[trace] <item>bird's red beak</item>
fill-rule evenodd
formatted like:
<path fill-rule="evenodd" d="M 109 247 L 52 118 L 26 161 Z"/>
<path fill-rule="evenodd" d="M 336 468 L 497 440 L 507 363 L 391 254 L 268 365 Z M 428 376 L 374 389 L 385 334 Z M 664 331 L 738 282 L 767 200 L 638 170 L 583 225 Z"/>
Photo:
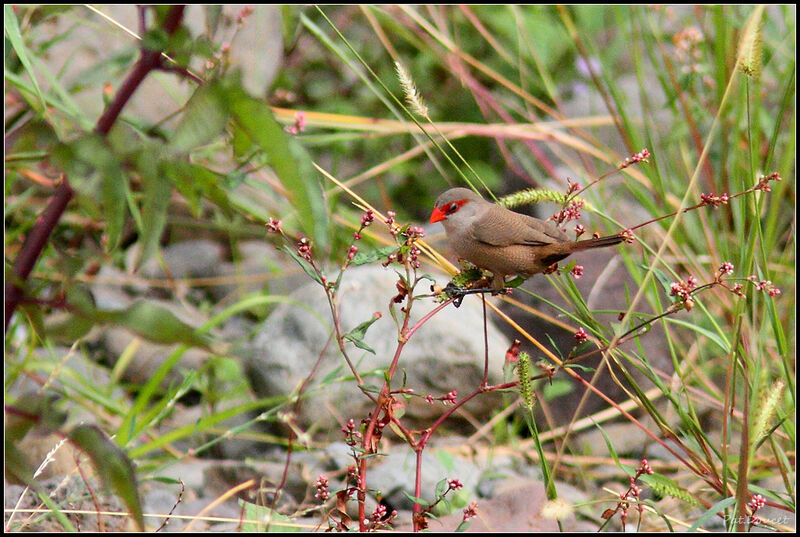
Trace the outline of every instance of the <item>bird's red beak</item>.
<path fill-rule="evenodd" d="M 434 207 L 434 208 L 430 217 L 430 223 L 435 223 L 446 219 L 447 217 L 444 211 L 442 211 L 440 207 Z"/>

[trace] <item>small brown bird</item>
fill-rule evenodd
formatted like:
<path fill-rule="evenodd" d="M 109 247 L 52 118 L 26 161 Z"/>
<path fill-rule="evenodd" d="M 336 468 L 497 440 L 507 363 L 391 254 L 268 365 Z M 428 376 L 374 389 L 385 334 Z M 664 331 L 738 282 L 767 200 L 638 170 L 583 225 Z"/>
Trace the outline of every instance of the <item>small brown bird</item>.
<path fill-rule="evenodd" d="M 542 272 L 555 263 L 578 251 L 615 245 L 625 240 L 623 236 L 617 235 L 578 241 L 571 241 L 566 233 L 551 224 L 527 215 L 517 213 L 485 200 L 471 190 L 464 188 L 452 188 L 441 194 L 436 201 L 430 219 L 431 223 L 442 221 L 451 248 L 458 256 L 493 274 L 492 287 L 497 292 L 505 287 L 505 276 L 515 274 L 526 278 Z"/>

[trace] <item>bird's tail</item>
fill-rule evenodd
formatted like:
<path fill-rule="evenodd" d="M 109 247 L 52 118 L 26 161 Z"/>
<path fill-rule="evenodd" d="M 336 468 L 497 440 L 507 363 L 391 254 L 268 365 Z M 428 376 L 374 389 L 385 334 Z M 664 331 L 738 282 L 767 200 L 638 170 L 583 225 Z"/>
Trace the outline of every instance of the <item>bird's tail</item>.
<path fill-rule="evenodd" d="M 625 237 L 621 235 L 610 235 L 610 236 L 588 239 L 575 242 L 574 245 L 575 251 L 577 251 L 595 248 L 611 246 L 618 244 L 625 241 Z"/>
<path fill-rule="evenodd" d="M 625 241 L 625 237 L 621 235 L 612 235 L 610 236 L 588 239 L 580 241 L 566 241 L 549 245 L 548 252 L 540 261 L 546 266 L 558 262 L 573 253 L 584 250 L 596 248 L 612 246 Z"/>

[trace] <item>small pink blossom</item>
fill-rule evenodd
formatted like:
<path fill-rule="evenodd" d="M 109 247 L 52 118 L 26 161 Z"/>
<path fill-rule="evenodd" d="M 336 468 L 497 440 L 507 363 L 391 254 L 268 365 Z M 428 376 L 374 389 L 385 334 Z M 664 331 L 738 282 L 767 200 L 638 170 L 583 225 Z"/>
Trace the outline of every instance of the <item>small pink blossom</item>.
<path fill-rule="evenodd" d="M 366 227 L 370 225 L 374 220 L 374 214 L 372 210 L 368 210 L 362 215 L 361 222 L 361 228 Z"/>
<path fill-rule="evenodd" d="M 266 225 L 268 233 L 282 233 L 282 227 L 281 229 L 282 224 L 281 220 L 275 219 L 271 217 Z"/>
<path fill-rule="evenodd" d="M 471 502 L 468 507 L 463 510 L 463 521 L 467 521 L 477 516 L 477 510 L 478 506 L 477 502 Z"/>
<path fill-rule="evenodd" d="M 578 345 L 585 343 L 588 339 L 588 335 L 584 329 L 583 327 L 580 327 L 576 333 L 574 335 L 575 340 Z"/>
<path fill-rule="evenodd" d="M 638 153 L 626 158 L 624 162 L 619 166 L 619 169 L 623 169 L 640 162 L 649 162 L 650 153 L 648 149 L 644 148 Z"/>

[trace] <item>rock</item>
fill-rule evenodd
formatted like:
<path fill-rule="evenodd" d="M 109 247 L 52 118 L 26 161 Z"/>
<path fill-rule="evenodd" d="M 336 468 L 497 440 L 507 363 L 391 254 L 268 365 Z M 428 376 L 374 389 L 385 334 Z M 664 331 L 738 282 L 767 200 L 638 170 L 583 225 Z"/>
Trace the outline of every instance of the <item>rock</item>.
<path fill-rule="evenodd" d="M 99 97 L 103 80 L 97 80 L 97 64 L 130 55 L 129 68 L 122 73 L 132 70 L 137 55 L 138 41 L 121 28 L 137 30 L 139 26 L 137 8 L 132 5 L 113 5 L 100 8 L 109 20 L 102 18 L 83 7 L 74 8 L 69 15 L 58 17 L 45 27 L 50 30 L 47 40 L 59 35 L 61 45 L 43 58 L 47 70 L 59 74 L 59 80 L 68 89 L 78 108 L 88 117 L 100 117 L 105 101 Z M 254 96 L 263 96 L 272 82 L 283 59 L 283 34 L 281 30 L 281 7 L 273 5 L 258 5 L 238 29 L 228 55 L 229 69 L 241 69 L 243 86 Z M 197 86 L 177 74 L 156 72 L 146 78 L 125 107 L 124 114 L 146 122 L 159 122 L 185 104 Z M 193 5 L 185 10 L 183 22 L 195 38 L 207 34 L 206 6 Z M 223 5 L 221 23 L 214 40 L 219 43 L 232 34 L 238 16 L 244 6 Z M 190 67 L 197 73 L 202 73 L 204 59 L 198 55 Z M 81 25 L 75 23 L 80 17 L 86 18 Z M 154 15 L 148 12 L 148 22 Z"/>
<path fill-rule="evenodd" d="M 300 408 L 299 422 L 307 426 L 315 422 L 324 431 L 331 431 L 339 435 L 341 424 L 352 418 L 357 422 L 374 408 L 374 403 L 360 392 L 331 334 L 333 326 L 328 302 L 320 285 L 311 281 L 290 294 L 288 303 L 280 305 L 265 321 L 246 353 L 246 370 L 253 390 L 261 397 L 290 394 L 312 372 L 321 353 L 322 359 L 311 384 L 304 389 L 309 398 Z M 484 371 L 484 335 L 482 310 L 479 297 L 467 297 L 459 309 L 448 306 L 429 319 L 412 337 L 402 350 L 397 372 L 393 380 L 393 388 L 410 387 L 419 397 L 409 397 L 406 415 L 427 421 L 443 413 L 442 402 L 428 404 L 422 397 L 428 394 L 439 397 L 455 389 L 461 398 L 479 388 Z M 398 345 L 398 333 L 388 307 L 397 292 L 398 275 L 392 269 L 378 266 L 363 266 L 348 269 L 343 277 L 339 294 L 342 331 L 346 333 L 378 313 L 382 316 L 367 331 L 364 342 L 374 350 L 375 355 L 345 342 L 348 354 L 368 385 L 378 387 L 383 384 L 383 370 L 389 367 Z M 489 383 L 497 382 L 501 379 L 504 356 L 509 343 L 489 321 L 488 328 L 489 354 Z M 477 418 L 486 418 L 494 412 L 499 397 L 488 394 L 474 398 L 465 408 Z M 419 299 L 413 305 L 410 326 L 438 305 L 430 299 Z M 423 281 L 416 292 L 427 292 L 428 281 Z M 398 304 L 396 311 L 399 320 L 403 315 Z"/>
<path fill-rule="evenodd" d="M 223 247 L 216 242 L 206 239 L 199 239 L 179 242 L 167 246 L 162 249 L 163 266 L 157 256 L 148 259 L 139 269 L 139 275 L 145 278 L 156 278 L 161 279 L 169 277 L 177 279 L 191 277 L 206 277 L 216 275 L 218 267 L 222 261 L 224 253 Z M 128 266 L 132 268 L 132 264 L 138 257 L 138 245 L 128 250 Z"/>
<path fill-rule="evenodd" d="M 500 487 L 492 498 L 477 501 L 477 516 L 471 520 L 467 532 L 558 532 L 559 528 L 555 519 L 544 516 L 543 509 L 547 501 L 544 484 L 539 481 L 515 477 L 509 479 Z M 450 514 L 430 521 L 429 530 L 433 532 L 452 532 L 460 525 L 463 519 L 462 509 Z M 597 526 L 588 523 L 576 521 L 574 514 L 570 514 L 563 522 L 565 531 L 597 531 Z M 556 489 L 562 499 L 562 489 L 570 489 L 568 496 L 574 496 L 574 488 L 562 483 L 556 483 Z M 563 500 L 568 509 L 573 502 Z"/>
<path fill-rule="evenodd" d="M 380 491 L 382 498 L 394 509 L 411 509 L 413 504 L 407 495 L 414 496 L 415 488 L 416 454 L 407 446 L 398 446 L 387 455 L 376 458 L 373 466 L 367 468 L 367 488 Z M 463 485 L 462 489 L 448 493 L 447 498 L 452 504 L 455 495 L 462 498 L 463 503 L 476 496 L 476 489 L 480 478 L 481 470 L 470 461 L 442 450 L 427 448 L 422 455 L 422 468 L 421 497 L 425 500 L 431 502 L 435 499 L 436 484 L 445 479 L 457 479 Z"/>
<path fill-rule="evenodd" d="M 178 348 L 179 344 L 168 345 L 154 343 L 138 336 L 126 328 L 116 325 L 109 325 L 103 328 L 101 339 L 108 355 L 109 362 L 114 366 L 119 358 L 136 339 L 136 348 L 134 356 L 123 370 L 122 378 L 130 382 L 141 384 L 146 383 L 172 352 Z M 208 351 L 197 347 L 191 347 L 184 351 L 176 366 L 165 378 L 161 386 L 165 389 L 173 382 L 181 382 L 186 374 L 180 370 L 199 370 L 212 354 Z M 169 310 L 183 322 L 197 328 L 207 321 L 207 317 L 196 310 L 191 311 L 171 301 L 148 299 L 149 302 Z"/>
<path fill-rule="evenodd" d="M 211 292 L 220 305 L 226 305 L 248 294 L 261 293 L 272 295 L 281 295 L 288 294 L 307 281 L 307 277 L 291 259 L 276 250 L 274 246 L 264 241 L 243 241 L 237 245 L 238 254 L 236 262 L 223 262 L 217 268 L 216 275 L 228 279 L 224 284 L 210 287 Z"/>

